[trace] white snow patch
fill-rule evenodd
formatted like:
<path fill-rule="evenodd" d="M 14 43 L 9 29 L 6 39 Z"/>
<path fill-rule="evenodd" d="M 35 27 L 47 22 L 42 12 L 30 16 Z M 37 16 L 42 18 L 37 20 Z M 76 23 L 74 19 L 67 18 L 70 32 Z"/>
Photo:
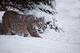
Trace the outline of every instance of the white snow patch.
<path fill-rule="evenodd" d="M 4 13 L 4 11 L 0 11 L 0 23 L 2 23 L 2 17 Z"/>
<path fill-rule="evenodd" d="M 44 18 L 45 22 L 52 21 L 53 17 L 53 15 L 50 15 L 46 13 L 39 10 L 32 9 L 34 10 L 27 10 L 23 13 L 26 15 L 33 15 L 37 17 L 38 18 L 44 17 L 45 19 Z"/>

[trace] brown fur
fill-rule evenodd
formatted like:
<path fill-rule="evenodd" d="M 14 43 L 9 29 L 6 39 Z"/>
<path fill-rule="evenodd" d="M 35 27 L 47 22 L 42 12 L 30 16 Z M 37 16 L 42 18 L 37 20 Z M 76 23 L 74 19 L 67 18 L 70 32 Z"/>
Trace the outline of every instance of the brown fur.
<path fill-rule="evenodd" d="M 44 18 L 37 18 L 31 15 L 22 15 L 16 12 L 12 11 L 8 11 L 6 12 L 5 12 L 2 18 L 2 24 L 1 28 L 2 34 L 7 34 L 5 33 L 11 32 L 12 35 L 14 35 L 18 32 L 24 33 L 25 34 L 24 37 L 28 36 L 28 34 L 29 34 L 34 37 L 40 37 L 37 31 L 38 30 L 34 28 L 38 27 L 38 29 L 41 29 L 44 25 Z"/>

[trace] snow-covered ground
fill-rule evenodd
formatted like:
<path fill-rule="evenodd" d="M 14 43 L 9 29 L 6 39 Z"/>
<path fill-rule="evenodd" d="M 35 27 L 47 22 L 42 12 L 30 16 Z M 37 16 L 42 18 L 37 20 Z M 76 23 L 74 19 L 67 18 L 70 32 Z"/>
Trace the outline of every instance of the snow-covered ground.
<path fill-rule="evenodd" d="M 62 0 L 56 0 L 56 8 L 58 12 L 58 14 L 54 16 L 57 18 L 55 19 L 59 22 L 57 22 L 61 28 L 66 32 L 62 33 L 64 32 L 58 32 L 60 33 L 53 31 L 55 30 L 47 29 L 46 30 L 44 34 L 40 34 L 43 38 L 43 39 L 31 37 L 26 37 L 16 36 L 18 35 L 14 36 L 9 36 L 11 35 L 5 36 L 6 35 L 2 36 L 1 34 L 0 39 L 0 53 L 80 53 L 80 22 L 79 24 L 80 20 L 80 9 L 79 4 L 80 6 L 80 1 L 78 0 L 64 0 L 66 1 Z M 1 21 L 1 17 L 4 12 L 0 12 L 0 19 Z"/>
<path fill-rule="evenodd" d="M 25 37 L 15 36 L 0 36 L 0 53 L 79 53 L 80 51 L 80 45 L 69 43 L 61 42 L 57 42 L 52 40 L 46 39 L 34 38 L 32 37 L 33 38 L 29 37 L 31 38 L 27 37 L 23 38 Z"/>

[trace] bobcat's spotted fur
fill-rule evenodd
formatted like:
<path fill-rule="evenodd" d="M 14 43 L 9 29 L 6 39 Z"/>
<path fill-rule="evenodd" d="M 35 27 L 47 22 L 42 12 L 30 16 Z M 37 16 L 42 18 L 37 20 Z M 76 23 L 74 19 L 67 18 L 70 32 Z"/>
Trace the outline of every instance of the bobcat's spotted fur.
<path fill-rule="evenodd" d="M 9 32 L 13 35 L 15 35 L 17 32 L 24 33 L 24 36 L 27 36 L 29 34 L 34 37 L 40 37 L 38 33 L 37 32 L 36 26 L 39 30 L 40 29 L 44 26 L 44 18 L 37 18 L 31 15 L 22 15 L 16 12 L 12 11 L 8 11 L 6 12 L 5 12 L 2 18 L 2 23 L 1 30 L 2 34 L 5 34 Z"/>

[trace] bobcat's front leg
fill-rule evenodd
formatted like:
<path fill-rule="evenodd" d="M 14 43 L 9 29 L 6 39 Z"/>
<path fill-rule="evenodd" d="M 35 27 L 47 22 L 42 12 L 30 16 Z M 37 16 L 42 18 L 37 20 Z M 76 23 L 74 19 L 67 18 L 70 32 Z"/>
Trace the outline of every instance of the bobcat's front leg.
<path fill-rule="evenodd" d="M 24 34 L 24 37 L 28 37 L 28 34 Z"/>
<path fill-rule="evenodd" d="M 31 36 L 36 37 L 38 37 L 43 38 L 38 34 L 36 29 L 31 29 L 29 28 L 28 30 Z"/>
<path fill-rule="evenodd" d="M 16 35 L 16 33 L 12 32 L 11 33 L 12 35 Z"/>

